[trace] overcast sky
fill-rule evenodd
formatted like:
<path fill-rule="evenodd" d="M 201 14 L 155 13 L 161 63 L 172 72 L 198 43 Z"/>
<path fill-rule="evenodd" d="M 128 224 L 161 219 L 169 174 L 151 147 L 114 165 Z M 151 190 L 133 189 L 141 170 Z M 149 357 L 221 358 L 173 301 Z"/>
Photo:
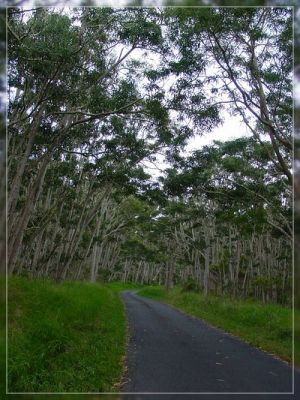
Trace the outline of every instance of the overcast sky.
<path fill-rule="evenodd" d="M 211 133 L 206 134 L 202 136 L 198 136 L 189 140 L 189 143 L 187 147 L 188 150 L 193 150 L 198 149 L 204 146 L 204 145 L 208 145 L 212 144 L 214 140 L 224 141 L 244 136 L 251 136 L 249 130 L 244 123 L 240 122 L 240 118 L 231 116 L 224 111 L 223 113 L 224 117 L 224 123 L 218 127 L 213 129 Z"/>
<path fill-rule="evenodd" d="M 191 153 L 192 151 L 201 149 L 204 145 L 212 145 L 214 140 L 222 141 L 226 141 L 237 138 L 245 136 L 252 136 L 245 124 L 241 122 L 239 117 L 231 117 L 228 113 L 224 111 L 223 114 L 224 120 L 223 124 L 218 127 L 213 129 L 212 132 L 202 135 L 203 136 L 198 135 L 193 138 L 189 140 L 187 147 L 186 146 L 187 153 Z M 152 180 L 155 181 L 161 175 L 161 171 L 168 167 L 168 164 L 164 163 L 163 157 L 158 155 L 155 165 L 151 163 L 147 162 L 142 163 L 145 168 L 146 166 L 146 172 L 152 176 Z"/>

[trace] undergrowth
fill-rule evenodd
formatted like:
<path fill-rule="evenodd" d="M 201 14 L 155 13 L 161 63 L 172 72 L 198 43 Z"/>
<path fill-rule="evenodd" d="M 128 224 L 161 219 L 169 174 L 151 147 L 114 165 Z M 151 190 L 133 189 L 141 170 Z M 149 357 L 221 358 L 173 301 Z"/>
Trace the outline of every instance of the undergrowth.
<path fill-rule="evenodd" d="M 23 278 L 10 278 L 8 288 L 8 384 L 9 392 L 109 392 L 118 390 L 116 385 L 119 380 L 123 370 L 123 364 L 122 360 L 125 354 L 126 336 L 126 328 L 123 304 L 116 292 L 98 284 L 75 282 L 69 282 L 58 284 L 50 281 L 30 280 Z"/>

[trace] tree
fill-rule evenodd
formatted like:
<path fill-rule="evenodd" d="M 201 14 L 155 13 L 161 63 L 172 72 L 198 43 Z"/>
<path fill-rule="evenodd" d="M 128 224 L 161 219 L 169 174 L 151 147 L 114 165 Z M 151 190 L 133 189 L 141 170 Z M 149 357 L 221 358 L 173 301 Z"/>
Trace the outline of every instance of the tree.
<path fill-rule="evenodd" d="M 291 244 L 291 181 L 290 167 L 291 91 L 290 68 L 291 42 L 290 9 L 262 9 L 104 8 L 55 9 L 39 8 L 28 11 L 11 7 L 9 11 L 9 175 L 9 273 L 51 277 L 58 280 L 70 279 L 111 280 L 164 283 L 168 290 L 176 282 L 195 281 L 195 286 L 207 294 L 213 291 L 238 296 L 255 296 L 267 301 L 288 302 Z M 252 138 L 216 143 L 190 154 L 185 151 L 190 136 L 211 132 L 221 121 L 221 110 L 226 107 L 240 115 L 253 134 Z M 160 168 L 161 175 L 157 180 L 152 178 L 147 165 L 156 165 L 162 158 L 167 165 Z"/>
<path fill-rule="evenodd" d="M 175 9 L 165 11 L 172 27 L 171 37 L 178 43 L 183 59 L 189 61 L 189 67 L 195 74 L 199 66 L 203 64 L 202 71 L 206 73 L 206 79 L 212 93 L 221 97 L 216 104 L 230 107 L 230 111 L 241 115 L 245 123 L 258 141 L 262 141 L 263 135 L 268 135 L 273 148 L 270 160 L 274 163 L 289 185 L 293 184 L 291 172 L 292 130 L 292 101 L 291 97 L 292 83 L 292 14 L 291 9 L 285 8 L 252 9 L 245 12 L 244 8 L 232 9 Z"/>

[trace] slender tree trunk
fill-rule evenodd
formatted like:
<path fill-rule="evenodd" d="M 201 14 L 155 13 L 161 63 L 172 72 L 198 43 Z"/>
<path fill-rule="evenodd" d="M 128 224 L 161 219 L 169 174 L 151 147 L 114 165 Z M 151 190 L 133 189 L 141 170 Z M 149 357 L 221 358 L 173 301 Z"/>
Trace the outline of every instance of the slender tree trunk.
<path fill-rule="evenodd" d="M 210 258 L 209 239 L 207 240 L 206 238 L 206 248 L 204 252 L 205 256 L 204 275 L 203 283 L 204 287 L 204 295 L 207 296 L 209 292 L 209 272 Z"/>
<path fill-rule="evenodd" d="M 29 136 L 28 135 L 28 140 L 25 151 L 17 168 L 17 171 L 15 175 L 9 191 L 8 202 L 8 207 L 7 205 L 9 215 L 14 213 L 16 204 L 18 199 L 21 185 L 22 179 L 29 156 L 31 152 L 36 135 L 42 119 L 43 109 L 44 108 L 40 108 L 40 109 L 36 116 L 35 116 L 33 124 L 29 127 L 27 131 Z"/>
<path fill-rule="evenodd" d="M 23 239 L 24 232 L 27 226 L 33 210 L 41 192 L 44 179 L 47 169 L 49 165 L 49 159 L 45 158 L 39 170 L 36 178 L 31 187 L 19 222 L 15 230 L 15 232 L 11 233 L 11 236 L 8 249 L 8 257 L 9 273 L 12 274 L 15 268 L 15 264 L 20 250 L 20 246 Z"/>

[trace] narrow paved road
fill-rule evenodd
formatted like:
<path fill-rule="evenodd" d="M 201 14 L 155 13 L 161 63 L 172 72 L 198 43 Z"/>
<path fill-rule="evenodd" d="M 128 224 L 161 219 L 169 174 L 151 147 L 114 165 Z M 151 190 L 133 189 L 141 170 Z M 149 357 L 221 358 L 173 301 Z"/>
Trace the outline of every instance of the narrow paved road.
<path fill-rule="evenodd" d="M 128 318 L 130 338 L 127 359 L 128 372 L 127 381 L 123 387 L 122 392 L 139 393 L 152 392 L 193 393 L 198 392 L 261 393 L 292 392 L 292 368 L 285 363 L 278 360 L 217 329 L 211 327 L 200 320 L 188 316 L 167 305 L 141 297 L 132 292 L 124 292 L 120 295 L 125 303 Z"/>

